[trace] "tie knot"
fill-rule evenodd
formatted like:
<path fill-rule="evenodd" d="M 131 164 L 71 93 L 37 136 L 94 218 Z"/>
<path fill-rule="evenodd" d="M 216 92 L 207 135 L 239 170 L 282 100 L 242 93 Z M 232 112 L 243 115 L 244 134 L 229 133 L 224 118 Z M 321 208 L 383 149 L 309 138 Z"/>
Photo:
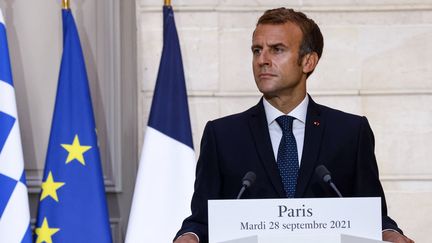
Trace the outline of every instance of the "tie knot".
<path fill-rule="evenodd" d="M 281 128 L 284 134 L 286 132 L 291 132 L 292 130 L 292 126 L 294 118 L 294 117 L 289 116 L 285 115 L 282 115 L 275 119 Z"/>

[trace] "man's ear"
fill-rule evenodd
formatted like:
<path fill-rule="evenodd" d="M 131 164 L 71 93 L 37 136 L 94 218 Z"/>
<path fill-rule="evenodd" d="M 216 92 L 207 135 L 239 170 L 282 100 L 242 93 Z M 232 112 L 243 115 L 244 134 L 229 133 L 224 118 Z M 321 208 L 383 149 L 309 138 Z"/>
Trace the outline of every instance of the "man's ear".
<path fill-rule="evenodd" d="M 314 70 L 318 63 L 319 58 L 317 53 L 316 52 L 312 52 L 307 54 L 303 57 L 302 64 L 304 74 L 305 73 L 310 73 Z"/>

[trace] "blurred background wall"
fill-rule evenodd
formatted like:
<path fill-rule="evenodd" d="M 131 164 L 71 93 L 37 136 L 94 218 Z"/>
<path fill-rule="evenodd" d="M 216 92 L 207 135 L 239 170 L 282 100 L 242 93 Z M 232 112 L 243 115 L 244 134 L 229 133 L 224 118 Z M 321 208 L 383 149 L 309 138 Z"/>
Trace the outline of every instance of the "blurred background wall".
<path fill-rule="evenodd" d="M 254 0 L 172 0 L 182 49 L 195 147 L 198 152 L 201 133 L 207 121 L 229 114 L 242 111 L 258 102 L 260 95 L 256 90 L 251 69 L 251 35 L 258 17 L 267 9 L 283 6 L 303 11 L 317 22 L 323 32 L 325 43 L 324 52 L 317 69 L 308 81 L 309 91 L 317 102 L 349 112 L 367 116 L 375 134 L 377 158 L 391 216 L 397 221 L 407 234 L 419 242 L 429 242 L 428 231 L 432 223 L 432 161 L 428 153 L 432 147 L 432 107 L 432 60 L 432 0 Z M 138 162 L 162 48 L 162 0 L 71 0 L 71 6 L 78 26 L 83 47 L 96 115 L 113 234 L 116 242 L 122 242 L 125 232 Z M 46 152 L 56 90 L 62 45 L 60 1 L 0 0 L 0 4 L 6 21 L 23 143 L 32 212 L 34 218 Z"/>

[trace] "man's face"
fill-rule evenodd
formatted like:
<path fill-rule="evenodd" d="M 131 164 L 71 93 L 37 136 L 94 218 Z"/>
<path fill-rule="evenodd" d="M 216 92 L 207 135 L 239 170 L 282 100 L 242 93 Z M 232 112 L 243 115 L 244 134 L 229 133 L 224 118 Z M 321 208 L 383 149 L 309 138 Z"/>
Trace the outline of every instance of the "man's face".
<path fill-rule="evenodd" d="M 285 96 L 290 97 L 294 95 L 305 95 L 306 91 L 306 75 L 303 71 L 302 64 L 299 64 L 299 50 L 302 39 L 302 31 L 298 26 L 289 22 L 284 24 L 261 24 L 257 26 L 253 35 L 252 43 L 253 61 L 253 70 L 256 83 L 258 88 L 264 95 L 268 99 Z"/>

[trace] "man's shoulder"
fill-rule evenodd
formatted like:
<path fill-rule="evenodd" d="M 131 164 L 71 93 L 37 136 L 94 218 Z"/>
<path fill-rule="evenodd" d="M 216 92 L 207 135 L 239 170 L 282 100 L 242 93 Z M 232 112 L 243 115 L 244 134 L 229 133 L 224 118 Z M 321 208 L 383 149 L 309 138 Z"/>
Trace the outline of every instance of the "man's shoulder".
<path fill-rule="evenodd" d="M 363 117 L 363 116 L 357 114 L 351 113 L 334 108 L 330 107 L 320 104 L 316 104 L 322 112 L 328 116 L 333 116 L 342 118 L 347 119 L 355 119 L 355 120 L 364 118 Z"/>
<path fill-rule="evenodd" d="M 241 123 L 247 122 L 250 118 L 250 117 L 255 116 L 261 112 L 263 112 L 262 104 L 258 103 L 257 105 L 253 106 L 248 109 L 244 111 L 228 115 L 212 120 L 211 123 L 218 125 L 230 124 Z"/>
<path fill-rule="evenodd" d="M 338 126 L 346 127 L 347 126 L 352 127 L 352 126 L 356 127 L 368 120 L 364 116 L 352 113 L 351 113 L 337 109 L 323 105 L 319 104 L 316 104 L 323 118 L 325 118 L 331 124 Z"/>

